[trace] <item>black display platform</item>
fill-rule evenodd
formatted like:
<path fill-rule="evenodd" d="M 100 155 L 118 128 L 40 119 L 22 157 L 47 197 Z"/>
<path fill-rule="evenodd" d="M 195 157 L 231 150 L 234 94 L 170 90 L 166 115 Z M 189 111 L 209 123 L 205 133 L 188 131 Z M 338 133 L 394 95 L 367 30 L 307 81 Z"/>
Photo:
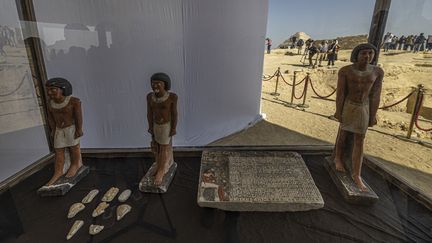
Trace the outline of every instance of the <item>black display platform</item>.
<path fill-rule="evenodd" d="M 411 198 L 367 167 L 363 167 L 363 176 L 380 198 L 373 206 L 352 205 L 345 202 L 324 167 L 324 156 L 303 156 L 315 182 L 325 201 L 325 208 L 306 212 L 273 213 L 263 212 L 247 212 L 237 213 L 199 207 L 196 202 L 200 164 L 200 157 L 190 158 L 182 157 L 176 158 L 178 169 L 169 191 L 164 195 L 139 192 L 138 187 L 139 181 L 152 164 L 152 158 L 140 158 L 84 159 L 85 164 L 90 166 L 90 174 L 84 178 L 64 197 L 39 197 L 35 192 L 52 174 L 53 166 L 50 165 L 13 187 L 0 197 L 0 212 L 1 242 L 66 242 L 66 235 L 75 220 L 82 219 L 85 223 L 78 233 L 69 242 L 204 242 L 208 243 L 219 242 L 402 242 L 432 242 L 432 212 Z M 116 198 L 105 213 L 94 219 L 90 214 L 100 201 L 102 192 L 78 215 L 71 220 L 66 217 L 70 205 L 81 200 L 91 190 L 96 188 L 103 192 L 115 185 L 122 191 L 128 188 L 132 190 L 132 195 L 126 203 L 132 206 L 132 211 L 120 221 L 115 220 L 115 209 L 120 204 Z M 100 224 L 105 226 L 104 230 L 96 236 L 89 236 L 88 231 L 89 224 Z"/>

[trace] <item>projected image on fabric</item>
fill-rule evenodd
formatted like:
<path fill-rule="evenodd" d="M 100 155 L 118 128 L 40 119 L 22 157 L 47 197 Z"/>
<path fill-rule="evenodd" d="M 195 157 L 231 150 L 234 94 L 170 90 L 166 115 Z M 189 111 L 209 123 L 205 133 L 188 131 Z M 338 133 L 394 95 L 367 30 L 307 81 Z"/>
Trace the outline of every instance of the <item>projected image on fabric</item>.
<path fill-rule="evenodd" d="M 42 97 L 40 93 L 36 91 L 37 80 L 32 75 L 30 64 L 24 43 L 24 38 L 18 15 L 16 4 L 13 0 L 0 1 L 0 156 L 1 160 L 0 165 L 0 182 L 16 173 L 35 161 L 48 154 L 49 151 L 43 125 L 44 123 L 41 112 L 42 106 L 41 101 Z"/>
<path fill-rule="evenodd" d="M 23 43 L 22 34 L 17 22 L 15 25 L 0 25 L 0 104 L 0 134 L 6 133 L 41 125 L 43 124 L 41 118 L 39 109 L 38 98 L 35 92 L 34 85 L 26 51 Z"/>

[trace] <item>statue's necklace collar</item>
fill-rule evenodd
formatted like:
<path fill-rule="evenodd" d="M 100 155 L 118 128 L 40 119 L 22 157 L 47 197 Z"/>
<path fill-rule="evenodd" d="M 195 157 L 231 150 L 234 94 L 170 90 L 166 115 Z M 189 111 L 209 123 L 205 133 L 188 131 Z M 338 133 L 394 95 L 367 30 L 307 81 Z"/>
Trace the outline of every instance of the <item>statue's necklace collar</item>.
<path fill-rule="evenodd" d="M 161 97 L 157 97 L 154 92 L 152 98 L 154 102 L 159 103 L 163 102 L 167 100 L 169 96 L 169 92 L 168 91 Z"/>
<path fill-rule="evenodd" d="M 64 101 L 60 103 L 57 103 L 52 100 L 50 100 L 50 104 L 52 108 L 57 109 L 61 109 L 67 106 L 70 100 L 71 96 L 66 96 Z"/>
<path fill-rule="evenodd" d="M 354 73 L 360 76 L 366 76 L 372 73 L 373 69 L 373 66 L 369 64 L 368 65 L 366 69 L 367 70 L 361 71 L 363 70 L 359 70 L 354 66 L 355 65 L 351 66 L 351 70 L 352 69 Z"/>

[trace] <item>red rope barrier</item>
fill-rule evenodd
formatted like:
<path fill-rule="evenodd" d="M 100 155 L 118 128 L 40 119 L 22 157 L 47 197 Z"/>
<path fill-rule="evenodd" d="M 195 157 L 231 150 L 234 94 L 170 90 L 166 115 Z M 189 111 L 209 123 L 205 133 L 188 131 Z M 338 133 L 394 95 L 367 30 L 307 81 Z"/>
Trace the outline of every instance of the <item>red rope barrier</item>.
<path fill-rule="evenodd" d="M 292 86 L 294 85 L 290 84 L 287 82 L 286 81 L 283 76 L 281 72 L 280 74 L 281 79 L 282 77 L 283 83 L 284 81 L 287 85 Z"/>
<path fill-rule="evenodd" d="M 300 97 L 296 97 L 296 96 L 294 92 L 294 98 L 298 99 L 302 99 L 306 92 L 307 87 L 305 86 L 307 85 L 305 85 L 301 95 Z"/>
<path fill-rule="evenodd" d="M 432 131 L 432 128 L 428 129 L 421 128 L 418 123 L 418 119 L 421 107 L 422 107 L 423 101 L 423 96 L 421 96 L 419 104 L 419 108 L 417 109 L 417 113 L 415 115 L 415 124 L 418 129 L 426 132 Z"/>
<path fill-rule="evenodd" d="M 264 81 L 268 81 L 272 79 L 274 77 L 275 77 L 278 72 L 278 70 L 276 70 L 276 72 L 271 76 L 267 78 L 263 77 L 262 81 L 263 80 Z"/>
<path fill-rule="evenodd" d="M 305 76 L 301 81 L 295 84 L 295 86 L 297 86 L 304 82 L 306 80 L 307 76 Z"/>
<path fill-rule="evenodd" d="M 316 96 L 317 95 L 319 98 L 324 99 L 325 99 L 333 95 L 336 91 L 336 89 L 334 89 L 334 91 L 330 94 L 326 96 L 322 96 L 317 93 L 314 87 L 311 79 L 309 79 L 311 86 L 312 89 Z"/>
<path fill-rule="evenodd" d="M 399 104 L 410 97 L 411 95 L 415 93 L 415 91 L 413 91 L 410 93 L 405 97 L 401 100 L 391 105 L 379 107 L 378 109 L 385 109 L 395 106 Z"/>

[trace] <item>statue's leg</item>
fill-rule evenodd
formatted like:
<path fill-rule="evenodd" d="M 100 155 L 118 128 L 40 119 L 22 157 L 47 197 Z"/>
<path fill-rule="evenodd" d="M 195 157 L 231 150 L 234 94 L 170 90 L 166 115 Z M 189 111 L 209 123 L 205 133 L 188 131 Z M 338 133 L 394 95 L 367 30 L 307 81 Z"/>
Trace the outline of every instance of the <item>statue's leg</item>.
<path fill-rule="evenodd" d="M 58 179 L 63 175 L 63 171 L 65 156 L 65 148 L 57 148 L 56 147 L 55 152 L 54 172 L 54 173 L 52 177 L 46 185 L 49 186 L 51 185 Z"/>
<path fill-rule="evenodd" d="M 352 177 L 354 181 L 357 185 L 360 190 L 363 191 L 367 191 L 367 187 L 364 184 L 361 178 L 361 172 L 363 157 L 363 147 L 365 135 L 363 134 L 354 134 L 354 143 L 352 157 L 352 165 L 353 169 L 352 173 Z"/>
<path fill-rule="evenodd" d="M 172 139 L 171 139 L 169 144 L 168 151 L 167 150 L 169 158 L 168 163 L 168 165 L 167 172 L 169 168 L 174 162 L 173 152 Z"/>
<path fill-rule="evenodd" d="M 167 145 L 159 145 L 159 151 L 158 158 L 159 156 L 158 163 L 158 168 L 155 177 L 154 184 L 156 185 L 160 185 L 164 176 L 168 170 L 169 168 L 171 156 L 170 155 L 170 151 L 171 145 L 169 144 Z"/>
<path fill-rule="evenodd" d="M 156 167 L 155 168 L 152 173 L 152 176 L 155 176 L 157 172 L 159 167 L 160 167 L 160 151 L 160 146 L 157 142 L 153 141 L 152 142 L 151 146 L 152 150 L 155 160 Z"/>
<path fill-rule="evenodd" d="M 346 140 L 347 134 L 347 132 L 343 130 L 339 128 L 339 129 L 336 141 L 335 150 L 335 160 L 334 158 L 335 164 L 335 169 L 338 171 L 342 172 L 346 172 L 343 161 L 343 153 L 344 145 Z"/>
<path fill-rule="evenodd" d="M 71 157 L 71 164 L 69 169 L 66 174 L 66 177 L 71 177 L 75 176 L 77 171 L 79 170 L 82 165 L 82 162 L 80 148 L 80 144 L 74 146 L 69 148 Z"/>

